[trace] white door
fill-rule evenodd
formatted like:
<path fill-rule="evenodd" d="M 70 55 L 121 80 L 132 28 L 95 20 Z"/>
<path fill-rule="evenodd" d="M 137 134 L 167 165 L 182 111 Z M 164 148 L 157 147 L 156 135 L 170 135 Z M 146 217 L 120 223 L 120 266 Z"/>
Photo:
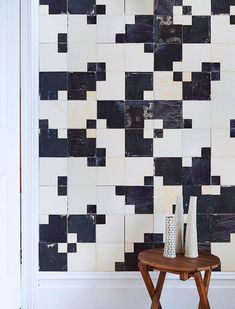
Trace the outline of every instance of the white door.
<path fill-rule="evenodd" d="M 1 44 L 0 51 L 0 308 L 9 309 L 20 309 L 20 173 L 19 120 L 19 0 L 0 0 L 0 40 Z"/>

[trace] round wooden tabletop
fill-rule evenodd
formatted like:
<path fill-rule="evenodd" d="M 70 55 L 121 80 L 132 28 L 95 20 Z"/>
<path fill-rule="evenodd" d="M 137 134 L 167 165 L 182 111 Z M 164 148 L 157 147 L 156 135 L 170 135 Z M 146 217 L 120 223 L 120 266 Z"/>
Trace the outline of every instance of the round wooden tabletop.
<path fill-rule="evenodd" d="M 142 252 L 137 256 L 140 262 L 153 268 L 160 271 L 177 272 L 194 272 L 217 268 L 220 264 L 220 261 L 218 257 L 209 253 L 199 252 L 199 258 L 188 258 L 181 254 L 176 256 L 176 258 L 167 258 L 163 256 L 163 249 L 157 249 L 152 249 L 146 250 Z"/>

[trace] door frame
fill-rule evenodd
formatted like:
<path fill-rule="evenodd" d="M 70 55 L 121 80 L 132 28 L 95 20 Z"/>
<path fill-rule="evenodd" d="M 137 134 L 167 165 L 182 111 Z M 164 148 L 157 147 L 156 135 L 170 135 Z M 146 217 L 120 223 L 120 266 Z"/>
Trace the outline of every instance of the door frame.
<path fill-rule="evenodd" d="M 38 285 L 38 241 L 39 237 L 38 224 L 38 109 L 39 87 L 39 16 L 39 0 L 21 0 L 20 18 L 21 40 L 21 116 L 21 195 L 21 244 L 22 254 L 21 277 L 21 309 L 37 309 L 38 305 L 37 297 Z"/>

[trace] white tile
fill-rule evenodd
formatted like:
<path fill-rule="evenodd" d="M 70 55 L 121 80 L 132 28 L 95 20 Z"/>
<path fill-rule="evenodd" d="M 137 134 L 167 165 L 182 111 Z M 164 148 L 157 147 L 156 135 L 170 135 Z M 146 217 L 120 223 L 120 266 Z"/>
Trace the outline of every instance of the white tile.
<path fill-rule="evenodd" d="M 115 263 L 118 262 L 124 262 L 124 244 L 122 243 L 98 243 L 96 246 L 97 253 L 96 254 L 96 271 L 102 271 L 100 272 L 107 271 L 111 272 L 115 271 Z"/>
<path fill-rule="evenodd" d="M 58 139 L 66 139 L 67 137 L 67 129 L 59 128 L 58 131 Z"/>
<path fill-rule="evenodd" d="M 235 15 L 235 5 L 230 5 L 230 15 Z"/>
<path fill-rule="evenodd" d="M 97 132 L 97 130 L 95 129 L 87 129 L 86 132 L 86 138 L 96 138 Z"/>
<path fill-rule="evenodd" d="M 182 16 L 183 13 L 182 6 L 173 6 L 173 13 L 174 17 L 175 15 Z"/>
<path fill-rule="evenodd" d="M 66 215 L 67 213 L 67 196 L 58 196 L 57 189 L 58 191 L 57 186 L 40 186 L 39 189 L 39 210 L 40 214 L 57 214 Z"/>
<path fill-rule="evenodd" d="M 214 101 L 219 101 L 223 102 L 224 101 L 228 101 L 235 97 L 235 89 L 234 85 L 235 81 L 235 76 L 234 72 L 223 72 L 223 70 L 220 74 L 220 81 L 218 82 L 212 82 L 211 85 L 211 99 Z"/>
<path fill-rule="evenodd" d="M 211 253 L 219 257 L 221 262 L 221 271 L 227 272 L 228 271 L 234 271 L 235 267 L 235 261 L 234 257 L 235 253 L 235 242 L 232 236 L 235 234 L 231 234 L 231 242 L 227 243 L 221 243 L 223 242 L 217 243 L 211 243 Z"/>
<path fill-rule="evenodd" d="M 181 157 L 182 155 L 182 130 L 180 129 L 164 129 L 163 134 L 163 138 L 154 138 L 153 143 L 153 151 L 154 157 Z"/>
<path fill-rule="evenodd" d="M 125 181 L 126 185 L 138 186 L 139 185 L 144 185 L 144 177 L 147 176 L 153 176 L 153 158 L 145 157 L 128 157 L 130 158 L 125 158 Z"/>
<path fill-rule="evenodd" d="M 97 186 L 97 213 L 100 214 L 111 214 L 113 215 L 124 214 L 125 210 L 125 195 L 116 196 L 115 191 L 115 186 Z"/>
<path fill-rule="evenodd" d="M 97 61 L 96 48 L 96 44 L 80 43 L 69 43 L 68 46 L 68 70 L 72 72 L 76 71 L 81 72 L 87 72 L 87 63 L 90 62 L 95 62 Z"/>
<path fill-rule="evenodd" d="M 231 26 L 230 21 L 230 16 L 228 15 L 212 15 L 211 18 L 211 43 L 227 43 L 232 44 L 230 43 L 235 43 L 235 27 Z"/>
<path fill-rule="evenodd" d="M 180 72 L 183 71 L 183 62 L 176 61 L 178 62 L 174 61 L 173 64 L 173 71 L 178 72 L 176 71 Z"/>
<path fill-rule="evenodd" d="M 192 6 L 192 15 L 195 16 L 210 16 L 211 14 L 211 0 L 183 0 L 183 5 L 188 6 Z"/>
<path fill-rule="evenodd" d="M 143 91 L 144 95 L 144 100 L 153 100 L 154 98 L 154 92 L 152 91 Z"/>
<path fill-rule="evenodd" d="M 125 56 L 126 62 L 125 66 L 127 72 L 146 72 L 150 71 L 150 72 L 154 70 L 153 66 L 154 62 L 154 57 L 153 53 L 145 53 L 144 50 L 144 43 L 132 44 L 134 43 L 128 43 L 126 44 L 125 45 Z"/>
<path fill-rule="evenodd" d="M 125 18 L 125 23 L 126 25 L 135 24 L 135 15 L 131 14 L 133 15 L 127 15 L 126 13 Z"/>
<path fill-rule="evenodd" d="M 154 137 L 154 132 L 153 128 L 144 128 L 143 133 L 144 140 L 145 139 L 150 139 Z"/>
<path fill-rule="evenodd" d="M 215 186 L 211 186 L 211 194 L 214 195 L 221 195 L 221 186 L 219 185 L 213 185 Z"/>
<path fill-rule="evenodd" d="M 68 96 L 67 93 L 68 93 L 67 90 L 58 90 L 58 101 L 66 101 Z"/>
<path fill-rule="evenodd" d="M 122 215 L 106 215 L 106 223 L 104 224 L 97 224 L 96 227 L 96 242 L 99 243 L 124 243 L 124 216 Z"/>
<path fill-rule="evenodd" d="M 185 167 L 192 167 L 192 157 L 183 157 L 182 160 L 182 166 Z"/>
<path fill-rule="evenodd" d="M 87 214 L 87 205 L 96 205 L 96 187 L 95 185 L 91 186 L 87 186 L 83 185 L 85 186 L 68 186 L 68 213 L 71 214 Z"/>
<path fill-rule="evenodd" d="M 224 186 L 230 186 L 235 185 L 235 158 L 233 157 L 213 157 L 212 155 L 211 162 L 211 173 L 212 175 L 221 176 L 221 185 Z"/>
<path fill-rule="evenodd" d="M 98 81 L 97 84 L 97 99 L 100 100 L 124 100 L 125 98 L 125 73 L 123 72 L 106 72 L 106 81 Z"/>
<path fill-rule="evenodd" d="M 96 34 L 97 27 L 96 24 L 87 24 L 87 15 L 68 15 L 68 43 L 69 45 L 73 43 L 86 43 L 95 44 L 97 35 Z"/>
<path fill-rule="evenodd" d="M 173 79 L 173 72 L 162 72 L 158 71 L 160 72 L 154 72 L 154 99 L 157 100 L 182 100 L 182 83 L 180 82 L 174 82 Z"/>
<path fill-rule="evenodd" d="M 58 53 L 58 45 L 54 43 L 42 43 L 44 44 L 40 44 L 39 53 L 39 70 L 41 71 L 50 72 L 54 72 L 67 71 L 68 69 L 68 54 L 66 53 Z"/>
<path fill-rule="evenodd" d="M 99 5 L 105 5 L 106 7 L 106 15 L 119 15 L 124 14 L 124 0 L 96 0 L 96 4 Z"/>
<path fill-rule="evenodd" d="M 57 14 L 59 15 L 53 15 L 49 14 L 51 15 L 41 15 L 39 18 L 39 43 L 57 43 L 58 41 L 58 33 L 67 33 L 67 15 Z"/>
<path fill-rule="evenodd" d="M 97 129 L 106 129 L 107 127 L 107 119 L 97 119 Z"/>
<path fill-rule="evenodd" d="M 39 14 L 42 15 L 48 15 L 49 13 L 49 5 L 40 5 L 39 8 Z"/>
<path fill-rule="evenodd" d="M 79 250 L 75 253 L 68 253 L 68 272 L 92 272 L 96 271 L 96 244 L 94 243 L 79 243 L 77 247 L 78 249 Z"/>
<path fill-rule="evenodd" d="M 39 158 L 39 185 L 48 186 L 57 186 L 58 178 L 58 176 L 67 176 L 67 158 Z"/>
<path fill-rule="evenodd" d="M 125 33 L 125 20 L 124 15 L 97 15 L 97 42 L 100 43 L 115 43 L 116 39 L 116 34 L 121 34 Z"/>
<path fill-rule="evenodd" d="M 52 129 L 67 128 L 67 102 L 65 101 L 59 101 L 61 100 L 56 101 L 52 100 L 54 101 L 40 101 L 39 104 L 39 119 L 48 119 L 49 121 L 49 128 Z"/>
<path fill-rule="evenodd" d="M 164 234 L 165 232 L 165 215 L 161 214 L 157 212 L 158 213 L 154 213 L 154 233 L 160 233 Z"/>
<path fill-rule="evenodd" d="M 68 127 L 71 129 L 79 129 L 86 128 L 86 125 L 87 119 L 96 119 L 97 117 L 97 102 L 95 101 L 68 101 L 67 106 L 68 104 Z"/>
<path fill-rule="evenodd" d="M 68 233 L 67 237 L 68 239 L 68 243 L 77 243 L 77 233 Z"/>
<path fill-rule="evenodd" d="M 188 72 L 201 72 L 202 68 L 202 62 L 211 62 L 211 45 L 209 44 L 183 44 L 183 71 Z M 193 57 L 193 62 L 192 60 Z"/>
<path fill-rule="evenodd" d="M 211 195 L 211 186 L 208 186 L 204 185 L 206 186 L 201 186 L 201 194 L 204 195 Z"/>
<path fill-rule="evenodd" d="M 129 214 L 134 215 L 135 213 L 135 205 L 126 205 L 125 208 L 125 214 L 131 215 Z"/>
<path fill-rule="evenodd" d="M 192 73 L 190 72 L 183 72 L 183 81 L 186 82 L 191 82 L 192 80 Z"/>
<path fill-rule="evenodd" d="M 182 194 L 182 186 L 154 186 L 154 214 L 171 215 L 172 215 L 172 205 L 176 204 L 177 196 L 181 196 Z M 165 223 L 165 218 L 164 221 Z"/>
<path fill-rule="evenodd" d="M 134 243 L 125 243 L 125 253 L 133 253 L 134 251 Z"/>
<path fill-rule="evenodd" d="M 192 16 L 190 15 L 184 15 L 180 18 L 182 18 L 182 25 L 192 25 Z"/>
<path fill-rule="evenodd" d="M 210 129 L 184 129 L 182 130 L 183 134 L 183 156 L 186 157 L 201 157 L 201 148 L 204 147 L 210 147 L 211 145 L 211 135 Z"/>
<path fill-rule="evenodd" d="M 39 215 L 39 224 L 49 224 L 49 215 L 41 214 L 43 215 Z"/>
<path fill-rule="evenodd" d="M 154 186 L 163 186 L 163 176 L 154 176 Z"/>
<path fill-rule="evenodd" d="M 67 243 L 58 243 L 58 253 L 67 253 Z"/>
<path fill-rule="evenodd" d="M 154 129 L 163 129 L 163 119 L 154 119 L 153 125 L 154 127 Z"/>
<path fill-rule="evenodd" d="M 125 157 L 125 130 L 121 129 L 97 129 L 97 148 L 106 148 L 106 156 L 109 157 Z"/>
<path fill-rule="evenodd" d="M 212 125 L 211 118 L 211 111 L 215 103 L 210 101 L 183 101 L 183 119 L 192 119 L 192 127 L 196 129 L 197 128 L 211 128 L 211 123 Z"/>
<path fill-rule="evenodd" d="M 99 43 L 95 46 L 97 46 L 97 61 L 100 62 L 105 62 L 106 64 L 106 71 L 111 72 L 125 72 L 125 45 L 123 44 L 112 44 L 114 43 L 104 44 Z"/>
<path fill-rule="evenodd" d="M 212 129 L 211 133 L 212 135 L 211 141 L 212 147 L 212 156 L 217 157 L 227 157 L 225 156 L 231 157 L 235 157 L 235 138 L 230 138 L 230 129 L 228 128 L 226 129 Z"/>
<path fill-rule="evenodd" d="M 153 129 L 154 127 L 154 119 L 144 119 L 144 128 L 147 129 Z"/>
<path fill-rule="evenodd" d="M 144 242 L 144 234 L 147 233 L 153 233 L 153 215 L 149 214 L 137 214 L 133 215 L 126 215 L 125 218 L 125 242 Z"/>
<path fill-rule="evenodd" d="M 235 63 L 230 59 L 233 59 L 235 52 L 235 44 L 229 43 L 229 46 L 228 43 L 218 43 L 216 44 L 212 44 L 212 61 L 215 62 L 219 62 L 221 71 L 225 71 L 234 72 L 235 70 Z"/>
<path fill-rule="evenodd" d="M 143 15 L 153 15 L 153 11 L 154 5 L 153 0 L 144 0 L 146 1 L 140 0 L 126 0 L 125 3 L 125 12 L 126 14 Z"/>
<path fill-rule="evenodd" d="M 96 184 L 96 167 L 88 167 L 87 164 L 87 158 L 74 158 L 70 157 L 69 159 L 68 157 L 68 183 L 69 187 L 72 186 L 91 186 Z"/>
<path fill-rule="evenodd" d="M 93 101 L 97 99 L 97 95 L 96 91 L 87 91 L 86 93 L 87 97 L 87 101 Z"/>
<path fill-rule="evenodd" d="M 97 170 L 97 185 L 123 185 L 125 181 L 125 159 L 123 158 L 119 158 L 107 157 L 106 160 L 106 166 L 104 167 L 98 167 Z"/>

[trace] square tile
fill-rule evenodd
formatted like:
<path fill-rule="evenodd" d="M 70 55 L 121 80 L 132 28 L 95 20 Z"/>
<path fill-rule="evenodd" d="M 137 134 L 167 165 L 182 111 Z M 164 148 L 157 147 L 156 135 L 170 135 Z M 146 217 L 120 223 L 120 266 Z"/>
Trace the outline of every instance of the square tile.
<path fill-rule="evenodd" d="M 96 194 L 96 187 L 95 185 L 91 186 L 83 185 L 85 186 L 70 186 L 69 184 L 68 189 L 68 213 L 71 214 L 87 214 L 87 205 L 94 204 L 96 204 L 97 199 Z"/>
<path fill-rule="evenodd" d="M 118 262 L 124 262 L 124 244 L 122 243 L 97 243 L 96 248 L 96 271 L 115 271 L 115 263 Z"/>
<path fill-rule="evenodd" d="M 126 215 L 125 218 L 125 242 L 144 242 L 144 234 L 147 233 L 153 233 L 153 215 L 148 215 L 142 214 L 138 215 L 134 214 L 136 215 Z"/>
<path fill-rule="evenodd" d="M 122 215 L 106 215 L 106 224 L 98 225 L 96 227 L 96 242 L 99 243 L 123 243 L 124 241 L 124 216 Z"/>
<path fill-rule="evenodd" d="M 118 215 L 124 214 L 125 210 L 125 196 L 123 195 L 116 195 L 116 193 L 115 186 L 97 186 L 97 211 L 99 214 L 103 214 Z"/>
<path fill-rule="evenodd" d="M 75 253 L 68 253 L 68 271 L 71 272 L 91 272 L 96 271 L 96 244 L 80 243 L 79 243 L 77 248 L 77 252 Z"/>

